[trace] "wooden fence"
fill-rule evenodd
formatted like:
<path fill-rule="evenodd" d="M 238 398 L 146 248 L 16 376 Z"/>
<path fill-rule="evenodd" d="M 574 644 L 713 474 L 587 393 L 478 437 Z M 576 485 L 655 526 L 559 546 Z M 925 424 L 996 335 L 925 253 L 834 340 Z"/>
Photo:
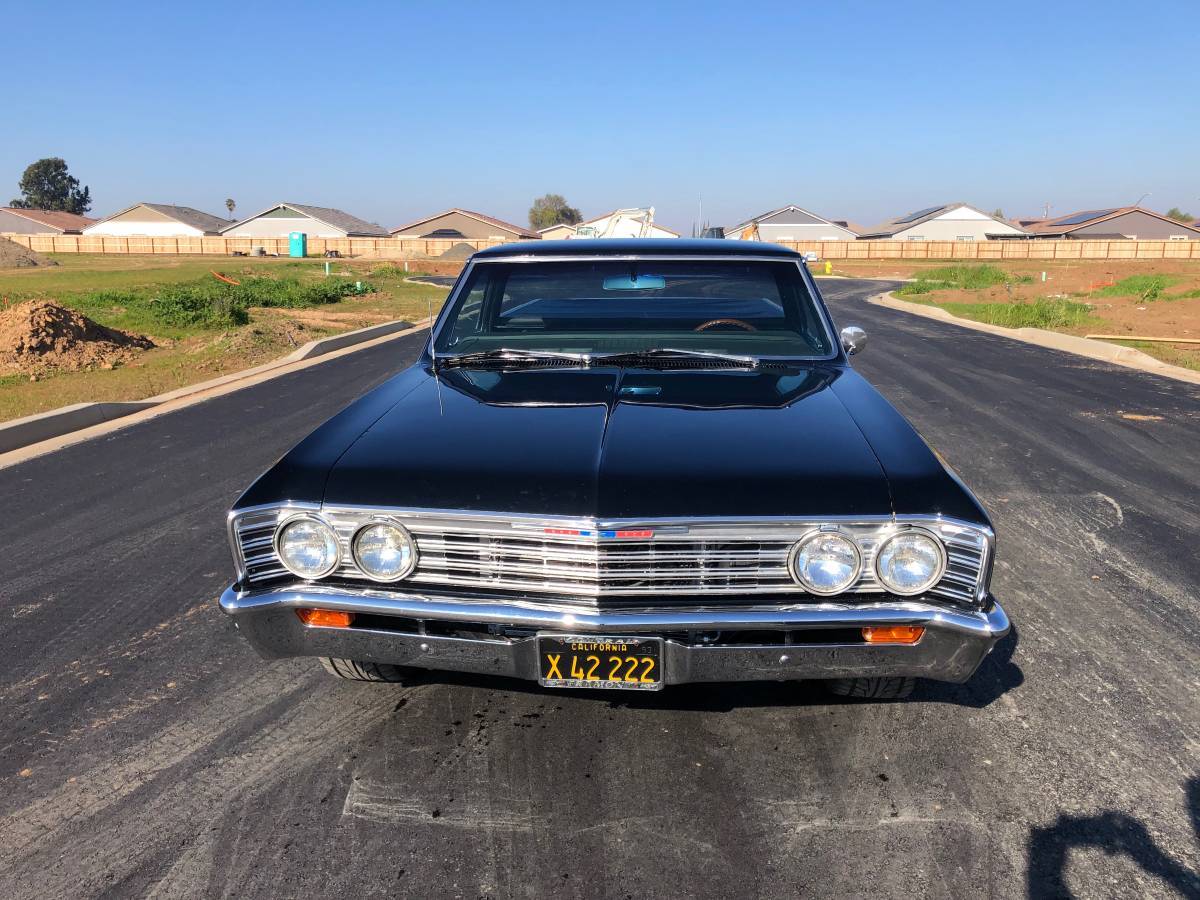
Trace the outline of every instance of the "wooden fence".
<path fill-rule="evenodd" d="M 1034 240 L 961 241 L 897 241 L 875 240 L 824 242 L 780 242 L 801 252 L 815 252 L 821 259 L 850 260 L 922 259 L 952 261 L 960 260 L 983 261 L 1008 260 L 1200 260 L 1200 240 L 1190 241 L 1115 240 L 1109 241 L 1061 240 Z"/>
<path fill-rule="evenodd" d="M 259 246 L 268 254 L 289 255 L 289 238 L 175 237 L 0 234 L 36 252 L 116 254 L 167 254 L 228 255 L 237 252 L 250 254 Z M 397 238 L 308 238 L 308 254 L 321 256 L 328 250 L 335 250 L 344 256 L 378 255 L 382 259 L 392 255 L 399 259 L 406 252 L 438 257 L 454 246 L 466 243 L 476 250 L 502 243 L 495 240 Z"/>
<path fill-rule="evenodd" d="M 1011 240 L 970 242 L 944 241 L 865 241 L 780 242 L 801 252 L 815 252 L 821 259 L 848 260 L 926 259 L 931 260 L 1200 260 L 1200 241 L 1115 240 L 1111 241 L 1059 240 Z M 250 253 L 260 246 L 269 254 L 288 255 L 288 238 L 164 237 L 133 237 L 5 234 L 0 235 L 37 252 L 117 254 L 184 254 L 229 255 L 235 252 Z M 476 250 L 502 243 L 495 240 L 470 240 L 403 238 L 309 238 L 309 255 L 322 255 L 329 249 L 346 256 L 368 255 L 379 258 L 403 258 L 407 253 L 436 257 L 455 246 L 466 243 Z"/>

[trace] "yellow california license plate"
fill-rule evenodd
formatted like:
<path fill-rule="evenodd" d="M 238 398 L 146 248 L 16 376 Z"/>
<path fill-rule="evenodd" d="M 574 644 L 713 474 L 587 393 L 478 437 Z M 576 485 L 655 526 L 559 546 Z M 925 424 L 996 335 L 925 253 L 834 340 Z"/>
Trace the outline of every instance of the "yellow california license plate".
<path fill-rule="evenodd" d="M 647 637 L 630 638 L 558 635 L 538 635 L 538 651 L 540 671 L 539 682 L 546 687 L 642 690 L 660 690 L 663 685 L 662 656 L 663 639 Z"/>

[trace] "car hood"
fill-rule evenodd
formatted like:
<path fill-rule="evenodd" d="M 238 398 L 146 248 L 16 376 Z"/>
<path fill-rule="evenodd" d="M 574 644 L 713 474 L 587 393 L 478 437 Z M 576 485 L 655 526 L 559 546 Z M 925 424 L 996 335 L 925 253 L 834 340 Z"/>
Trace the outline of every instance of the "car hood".
<path fill-rule="evenodd" d="M 888 479 L 862 429 L 833 388 L 848 369 L 820 366 L 791 369 L 744 371 L 668 371 L 595 368 L 518 371 L 455 369 L 424 373 L 405 394 L 353 440 L 329 470 L 322 498 L 327 505 L 362 505 L 612 518 L 862 515 L 887 515 L 893 511 Z"/>

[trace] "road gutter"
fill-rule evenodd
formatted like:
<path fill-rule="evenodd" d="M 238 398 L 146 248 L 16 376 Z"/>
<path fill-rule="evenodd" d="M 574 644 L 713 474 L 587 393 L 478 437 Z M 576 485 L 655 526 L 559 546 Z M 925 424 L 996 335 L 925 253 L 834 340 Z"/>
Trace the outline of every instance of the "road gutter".
<path fill-rule="evenodd" d="M 958 317 L 943 308 L 900 300 L 889 291 L 868 298 L 868 303 L 901 311 L 1043 347 L 1115 364 L 1152 374 L 1200 385 L 1200 372 L 1165 363 L 1134 348 L 1118 346 L 1102 341 L 1031 327 L 1013 329 Z"/>
<path fill-rule="evenodd" d="M 281 359 L 139 401 L 82 403 L 15 420 L 0 426 L 0 469 L 84 441 L 226 394 L 425 330 L 429 327 L 429 319 L 414 324 L 398 320 L 308 342 Z"/>

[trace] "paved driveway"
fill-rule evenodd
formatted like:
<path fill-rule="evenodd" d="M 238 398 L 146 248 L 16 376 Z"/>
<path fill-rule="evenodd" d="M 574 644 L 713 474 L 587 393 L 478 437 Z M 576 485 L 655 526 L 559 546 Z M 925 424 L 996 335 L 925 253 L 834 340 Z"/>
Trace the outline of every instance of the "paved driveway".
<path fill-rule="evenodd" d="M 876 284 L 830 280 L 823 284 L 838 322 L 864 324 L 873 344 L 857 362 L 976 490 L 995 515 L 1001 545 L 994 586 L 1017 625 L 969 685 L 924 684 L 909 703 L 837 703 L 810 685 L 692 686 L 643 697 L 563 694 L 462 676 L 402 687 L 338 683 L 308 661 L 260 662 L 214 605 L 231 569 L 221 529 L 223 511 L 253 476 L 322 419 L 414 358 L 420 335 L 347 356 L 1 471 L 3 574 L 0 588 L 0 897 L 108 895 L 526 897 L 831 896 L 1200 896 L 1200 562 L 1200 398 L 1195 387 L 865 305 Z"/>

